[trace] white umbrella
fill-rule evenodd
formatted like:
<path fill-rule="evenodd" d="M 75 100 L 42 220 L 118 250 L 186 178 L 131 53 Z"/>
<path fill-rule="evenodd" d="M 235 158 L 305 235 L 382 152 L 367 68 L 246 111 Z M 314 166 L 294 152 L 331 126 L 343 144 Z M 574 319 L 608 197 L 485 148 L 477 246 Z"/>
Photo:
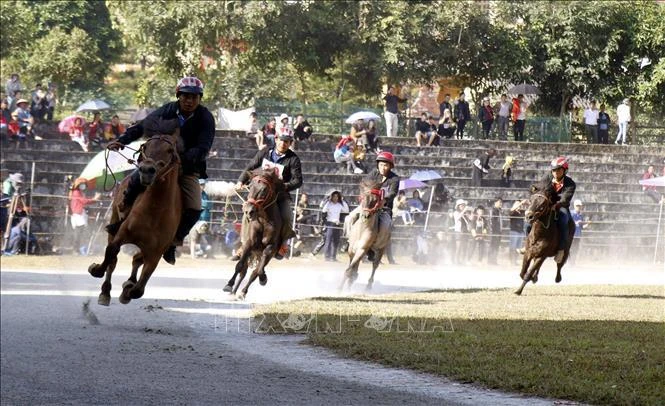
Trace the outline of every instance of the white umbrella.
<path fill-rule="evenodd" d="M 362 119 L 366 121 L 371 120 L 380 120 L 380 116 L 373 112 L 369 111 L 362 111 L 354 113 L 346 119 L 345 123 L 349 124 L 353 124 L 354 123 L 358 120 Z"/>
<path fill-rule="evenodd" d="M 650 179 L 639 180 L 639 184 L 646 186 L 660 186 L 665 187 L 665 176 L 661 176 L 661 177 L 650 178 Z"/>
<path fill-rule="evenodd" d="M 93 111 L 106 110 L 111 108 L 111 106 L 102 100 L 97 99 L 95 100 L 91 100 L 87 101 L 81 105 L 76 109 L 76 112 L 89 111 Z"/>

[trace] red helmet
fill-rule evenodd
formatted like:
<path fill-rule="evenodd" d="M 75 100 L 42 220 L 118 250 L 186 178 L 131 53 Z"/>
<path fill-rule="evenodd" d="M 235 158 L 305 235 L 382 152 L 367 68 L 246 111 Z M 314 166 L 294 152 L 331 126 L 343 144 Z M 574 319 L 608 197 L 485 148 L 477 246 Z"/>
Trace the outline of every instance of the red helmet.
<path fill-rule="evenodd" d="M 558 157 L 551 161 L 551 170 L 555 170 L 561 168 L 562 168 L 566 171 L 568 170 L 569 166 L 569 165 L 566 158 L 561 156 L 562 157 Z"/>
<path fill-rule="evenodd" d="M 386 151 L 382 151 L 377 155 L 376 160 L 378 162 L 385 162 L 390 163 L 393 167 L 395 166 L 394 157 L 392 153 Z"/>
<path fill-rule="evenodd" d="M 190 77 L 184 77 L 181 79 L 179 81 L 176 88 L 176 96 L 179 96 L 180 93 L 184 93 L 197 94 L 203 95 L 203 83 L 197 78 L 192 76 Z"/>

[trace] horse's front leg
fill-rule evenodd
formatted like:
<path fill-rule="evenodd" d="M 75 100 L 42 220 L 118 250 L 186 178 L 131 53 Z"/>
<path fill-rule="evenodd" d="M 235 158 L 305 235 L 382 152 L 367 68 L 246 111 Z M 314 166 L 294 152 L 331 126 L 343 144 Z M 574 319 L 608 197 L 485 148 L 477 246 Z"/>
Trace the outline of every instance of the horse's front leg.
<path fill-rule="evenodd" d="M 244 300 L 248 292 L 249 287 L 255 280 L 258 276 L 261 285 L 265 285 L 267 282 L 267 277 L 265 274 L 265 267 L 269 262 L 273 255 L 275 254 L 278 247 L 277 244 L 269 244 L 262 252 L 261 257 L 257 266 L 252 272 L 247 283 L 238 296 L 238 300 Z"/>
<path fill-rule="evenodd" d="M 229 280 L 226 285 L 223 289 L 224 292 L 228 292 L 234 294 L 237 290 L 236 282 L 236 278 L 241 272 L 243 267 L 241 265 L 242 263 L 247 261 L 249 256 L 251 253 L 251 245 L 249 242 L 245 242 L 240 249 L 242 253 L 235 267 L 233 276 Z"/>
<path fill-rule="evenodd" d="M 348 288 L 350 289 L 352 285 L 358 276 L 358 271 L 359 265 L 362 260 L 368 251 L 368 247 L 363 247 L 354 253 L 354 255 L 349 264 L 344 274 L 345 280 L 348 279 Z"/>
<path fill-rule="evenodd" d="M 111 259 L 107 268 L 106 273 L 105 280 L 102 285 L 100 294 L 98 298 L 98 305 L 109 306 L 110 304 L 110 294 L 112 287 L 111 281 L 113 272 L 115 269 L 117 262 L 117 256 Z"/>
<path fill-rule="evenodd" d="M 238 280 L 232 285 L 233 287 L 231 293 L 235 295 L 237 292 L 239 287 L 246 275 L 247 270 L 249 265 L 249 261 L 252 254 L 251 250 L 243 250 L 241 257 L 236 265 L 234 278 L 233 276 L 234 280 L 237 274 L 239 276 Z M 229 281 L 230 284 L 233 281 Z"/>
<path fill-rule="evenodd" d="M 119 301 L 123 304 L 127 304 L 131 299 L 128 293 L 133 289 L 137 282 L 138 269 L 144 264 L 144 257 L 142 251 L 133 256 L 132 263 L 132 268 L 130 276 L 122 285 L 123 290 L 123 294 L 119 297 Z"/>
<path fill-rule="evenodd" d="M 380 264 L 385 251 L 385 247 L 380 249 L 376 250 L 376 255 L 372 265 L 373 265 L 372 268 L 371 275 L 368 281 L 367 288 L 366 286 L 366 291 L 370 291 L 372 288 L 374 280 L 374 276 L 377 269 Z"/>
<path fill-rule="evenodd" d="M 117 256 L 120 250 L 121 242 L 118 238 L 114 238 L 113 240 L 109 242 L 105 250 L 105 254 L 103 262 L 99 264 L 94 263 L 89 266 L 88 271 L 93 277 L 100 278 L 104 276 L 109 265 L 113 260 L 117 261 Z"/>
<path fill-rule="evenodd" d="M 518 290 L 514 292 L 516 294 L 520 296 L 526 284 L 529 280 L 530 279 L 527 275 L 527 272 L 532 259 L 529 253 L 527 253 L 529 252 L 525 253 L 523 258 L 521 271 L 520 274 L 520 278 L 522 279 L 522 283 Z"/>
<path fill-rule="evenodd" d="M 127 296 L 131 299 L 137 299 L 142 297 L 144 293 L 145 288 L 152 274 L 155 270 L 161 258 L 161 254 L 157 254 L 149 257 L 144 256 L 143 261 L 143 266 L 141 271 L 141 275 L 138 281 L 135 285 L 124 287 L 122 295 Z"/>

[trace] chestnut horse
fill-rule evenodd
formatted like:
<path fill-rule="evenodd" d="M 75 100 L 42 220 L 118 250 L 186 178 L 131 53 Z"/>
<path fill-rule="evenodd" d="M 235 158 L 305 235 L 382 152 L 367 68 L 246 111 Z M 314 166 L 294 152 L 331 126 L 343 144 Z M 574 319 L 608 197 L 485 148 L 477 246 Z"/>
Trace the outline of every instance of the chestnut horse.
<path fill-rule="evenodd" d="M 529 206 L 525 213 L 526 220 L 533 226 L 526 240 L 525 251 L 520 276 L 523 282 L 515 294 L 520 295 L 525 286 L 530 281 L 537 283 L 539 271 L 546 258 L 555 256 L 558 250 L 560 232 L 557 226 L 555 217 L 558 212 L 554 210 L 554 206 L 559 199 L 558 195 L 551 184 L 543 186 L 532 185 Z M 561 270 L 568 258 L 575 230 L 575 224 L 571 217 L 568 224 L 569 230 L 568 241 L 563 258 L 557 265 L 556 283 L 561 282 Z M 529 267 L 533 259 L 534 263 Z"/>
<path fill-rule="evenodd" d="M 371 290 L 373 284 L 375 272 L 379 265 L 386 247 L 390 241 L 391 233 L 389 227 L 379 228 L 379 216 L 384 203 L 383 192 L 379 184 L 366 180 L 361 183 L 360 207 L 354 210 L 345 220 L 344 229 L 349 241 L 349 264 L 345 271 L 339 290 L 343 289 L 347 280 L 349 289 L 358 276 L 358 268 L 360 262 L 371 248 L 375 254 L 372 266 L 372 271 L 366 289 Z"/>
<path fill-rule="evenodd" d="M 257 169 L 252 171 L 248 197 L 243 206 L 242 236 L 248 236 L 242 242 L 240 258 L 236 265 L 234 274 L 223 290 L 232 294 L 236 294 L 251 262 L 257 261 L 258 265 L 253 270 L 247 283 L 237 296 L 241 301 L 246 297 L 249 287 L 258 276 L 260 285 L 266 285 L 267 279 L 265 268 L 269 262 L 277 252 L 280 247 L 281 241 L 282 220 L 277 202 L 279 191 L 285 190 L 283 182 L 274 169 Z M 236 276 L 240 277 L 236 283 Z"/>
<path fill-rule="evenodd" d="M 101 264 L 92 263 L 87 271 L 93 276 L 99 278 L 106 276 L 101 288 L 98 303 L 107 307 L 110 303 L 111 277 L 117 263 L 117 256 L 123 244 L 135 244 L 141 251 L 133 256 L 131 276 L 122 284 L 123 289 L 118 301 L 126 305 L 130 300 L 142 297 L 146 284 L 156 268 L 161 257 L 174 239 L 181 215 L 182 207 L 181 189 L 178 180 L 181 164 L 178 152 L 182 150 L 182 142 L 177 127 L 172 135 L 153 135 L 139 149 L 138 168 L 142 185 L 148 188 L 139 195 L 126 218 L 120 226 L 116 234 L 109 236 L 104 258 Z M 129 178 L 124 179 L 113 199 L 111 225 L 120 219 L 121 214 L 119 210 Z M 139 280 L 137 281 L 138 268 L 143 266 Z M 175 128 L 172 122 L 167 128 Z"/>

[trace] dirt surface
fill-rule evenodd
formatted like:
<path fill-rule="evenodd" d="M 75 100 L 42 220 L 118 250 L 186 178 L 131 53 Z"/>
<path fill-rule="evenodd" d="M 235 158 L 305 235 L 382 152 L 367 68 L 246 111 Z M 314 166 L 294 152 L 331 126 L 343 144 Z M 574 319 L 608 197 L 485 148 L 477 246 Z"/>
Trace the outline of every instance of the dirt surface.
<path fill-rule="evenodd" d="M 96 301 L 101 281 L 86 274 L 89 258 L 53 258 L 45 264 L 24 268 L 17 258 L 3 259 L 1 276 L 1 404 L 98 404 L 111 405 L 144 404 L 212 404 L 283 405 L 450 404 L 562 404 L 557 401 L 531 398 L 491 391 L 425 374 L 388 368 L 364 362 L 342 359 L 325 350 L 301 344 L 304 336 L 258 334 L 251 331 L 258 321 L 251 319 L 251 303 L 265 303 L 311 296 L 334 295 L 343 267 L 340 263 L 330 264 L 303 259 L 273 264 L 269 269 L 267 287 L 252 286 L 247 302 L 235 302 L 220 290 L 230 275 L 233 264 L 227 261 L 196 261 L 181 259 L 176 267 L 161 264 L 147 288 L 145 297 L 122 306 L 117 300 L 122 282 L 128 276 L 129 262 L 125 257 L 116 271 L 111 307 L 97 306 Z M 447 268 L 441 269 L 407 266 L 386 266 L 378 271 L 373 294 L 452 287 L 493 287 L 516 286 L 515 269 Z M 584 269 L 564 270 L 564 284 L 657 282 L 664 276 L 657 270 L 637 269 L 630 272 Z M 362 293 L 368 274 L 368 265 L 364 265 L 354 291 Z M 545 266 L 541 274 L 541 283 L 553 284 L 554 268 Z"/>

